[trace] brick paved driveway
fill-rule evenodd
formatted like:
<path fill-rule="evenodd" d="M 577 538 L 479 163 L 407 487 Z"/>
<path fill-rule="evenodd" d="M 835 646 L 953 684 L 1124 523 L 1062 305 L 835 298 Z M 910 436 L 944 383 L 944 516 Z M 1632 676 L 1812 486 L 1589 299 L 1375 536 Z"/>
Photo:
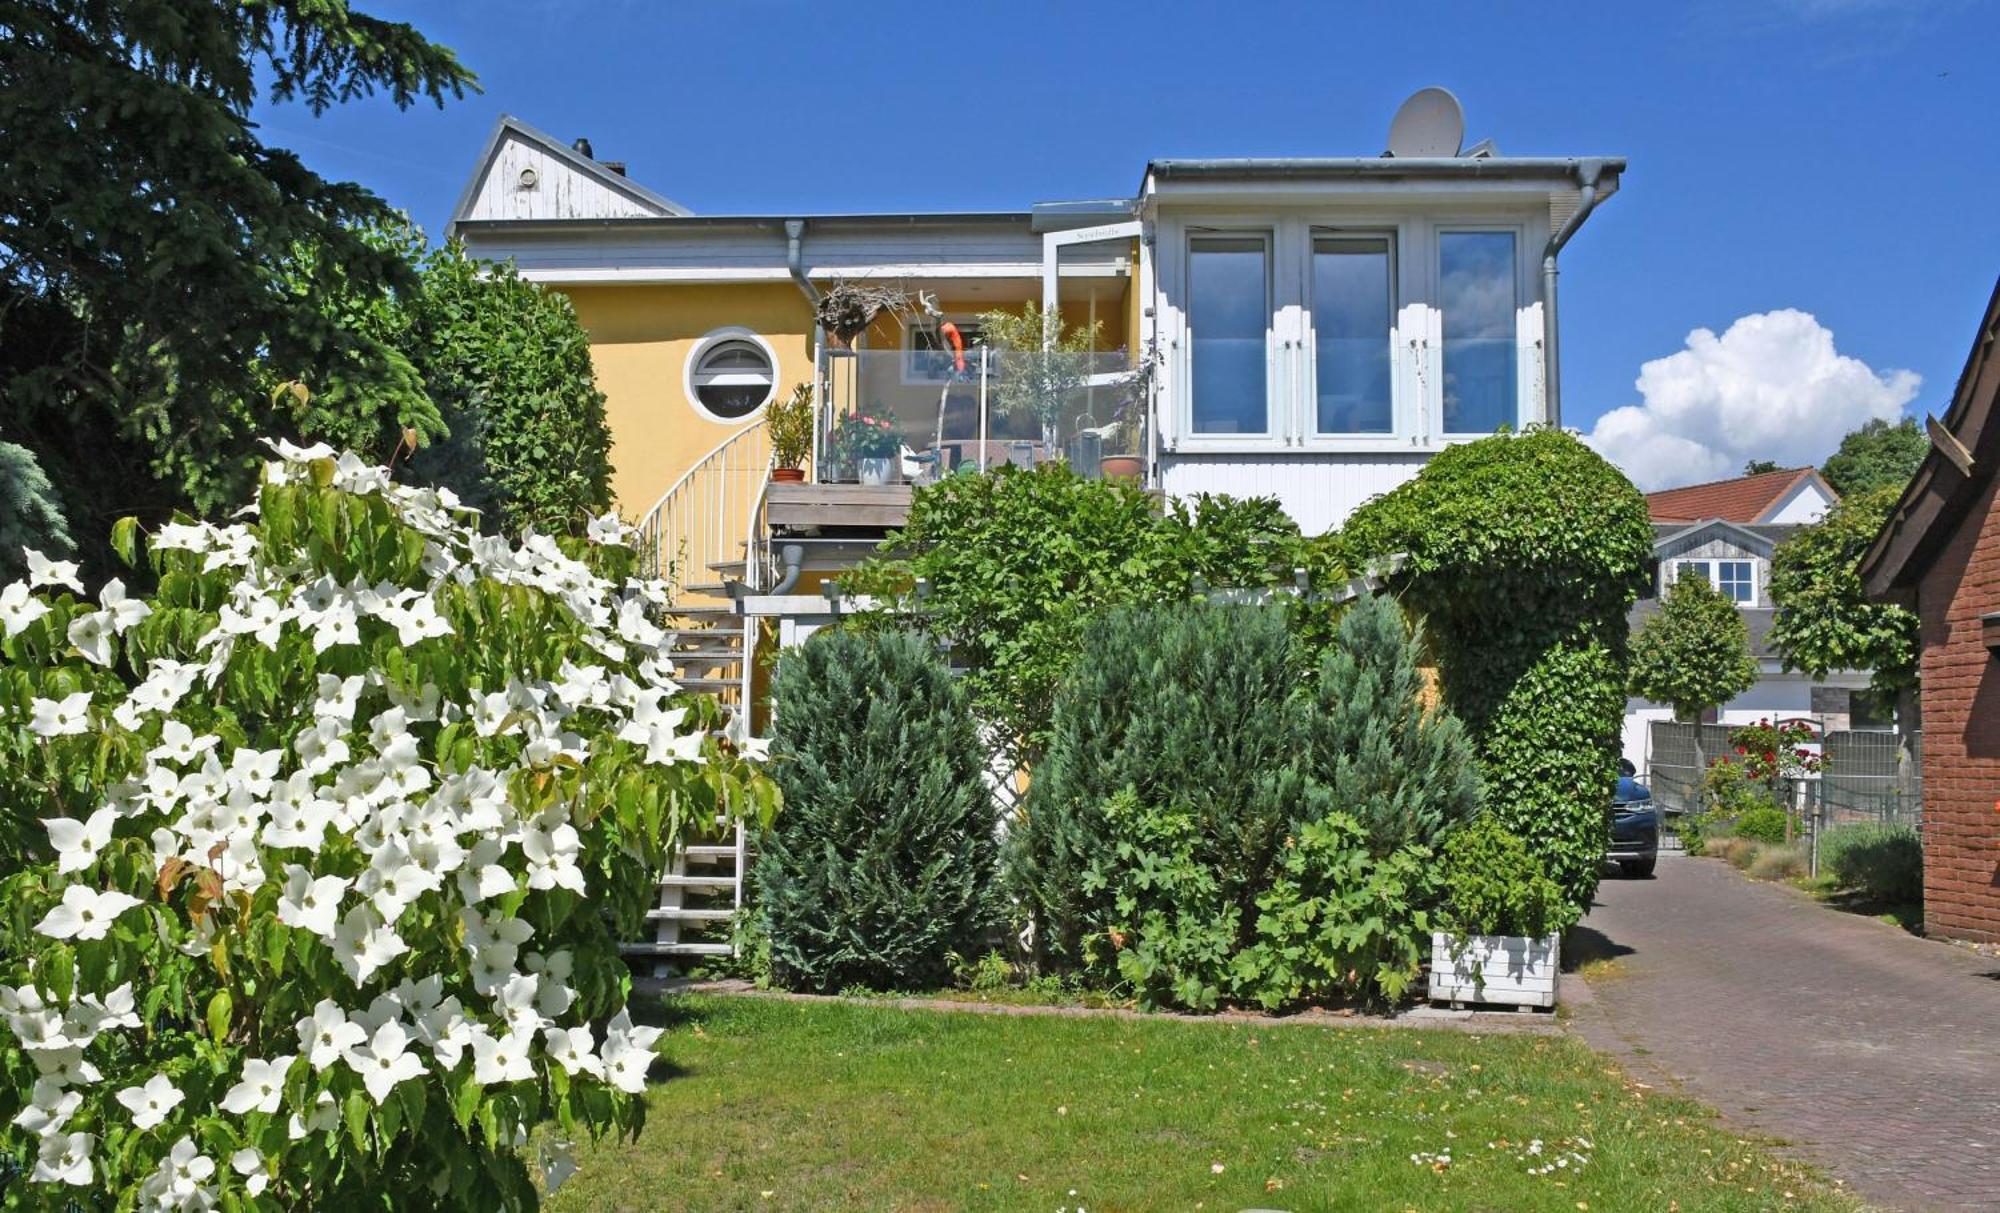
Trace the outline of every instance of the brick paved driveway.
<path fill-rule="evenodd" d="M 1913 937 L 1883 923 L 1817 906 L 1792 890 L 1748 880 L 1719 861 L 1663 855 L 1654 881 L 1607 878 L 1582 928 L 1602 933 L 1625 973 L 1593 983 L 1594 1000 L 1575 1021 L 1592 1044 L 1619 1054 L 1643 1082 L 1669 1077 L 1743 1127 L 1785 1140 L 1875 1203 L 1909 1209 L 2000 1209 L 2000 959 Z"/>

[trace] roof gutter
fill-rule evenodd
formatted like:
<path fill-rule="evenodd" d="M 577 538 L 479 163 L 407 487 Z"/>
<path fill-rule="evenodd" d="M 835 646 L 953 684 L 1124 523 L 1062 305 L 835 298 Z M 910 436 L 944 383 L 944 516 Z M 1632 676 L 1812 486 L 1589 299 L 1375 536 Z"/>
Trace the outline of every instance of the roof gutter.
<path fill-rule="evenodd" d="M 1542 259 L 1543 349 L 1546 421 L 1551 428 L 1562 429 L 1558 307 L 1558 255 L 1599 204 L 1617 190 L 1619 178 L 1615 168 L 1608 170 L 1604 160 L 1577 161 L 1575 169 L 1580 188 L 1578 207 L 1551 237 L 1545 246 Z"/>

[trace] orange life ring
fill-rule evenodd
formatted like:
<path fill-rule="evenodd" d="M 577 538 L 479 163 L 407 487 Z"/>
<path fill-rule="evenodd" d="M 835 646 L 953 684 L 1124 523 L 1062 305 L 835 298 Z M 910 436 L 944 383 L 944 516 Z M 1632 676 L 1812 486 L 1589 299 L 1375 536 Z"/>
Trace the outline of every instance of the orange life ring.
<path fill-rule="evenodd" d="M 967 366 L 964 350 L 965 346 L 961 332 L 953 322 L 946 320 L 939 323 L 938 332 L 941 343 L 948 345 L 954 357 L 954 368 L 956 372 L 962 374 L 966 372 Z"/>

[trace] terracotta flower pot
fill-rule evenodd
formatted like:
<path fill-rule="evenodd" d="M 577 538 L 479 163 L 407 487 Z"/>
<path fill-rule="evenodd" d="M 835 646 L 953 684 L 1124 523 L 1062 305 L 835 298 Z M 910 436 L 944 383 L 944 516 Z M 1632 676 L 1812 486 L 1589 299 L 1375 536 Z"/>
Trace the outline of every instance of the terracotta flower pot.
<path fill-rule="evenodd" d="M 1107 455 L 1100 459 L 1100 474 L 1107 479 L 1140 479 L 1143 474 L 1143 463 L 1138 455 Z"/>
<path fill-rule="evenodd" d="M 776 467 L 772 469 L 771 476 L 772 481 L 782 483 L 802 483 L 805 477 L 804 470 L 798 467 Z"/>

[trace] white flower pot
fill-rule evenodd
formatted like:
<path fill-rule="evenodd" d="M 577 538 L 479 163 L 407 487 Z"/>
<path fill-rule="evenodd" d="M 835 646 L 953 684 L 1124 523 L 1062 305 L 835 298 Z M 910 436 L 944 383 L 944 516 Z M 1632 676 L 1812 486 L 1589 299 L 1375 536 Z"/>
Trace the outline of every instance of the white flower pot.
<path fill-rule="evenodd" d="M 1440 932 L 1433 934 L 1433 952 L 1428 995 L 1434 1001 L 1507 1005 L 1523 1007 L 1553 1007 L 1557 999 L 1560 936 L 1553 934 L 1541 939 L 1507 936 L 1474 936 L 1462 939 Z"/>
<path fill-rule="evenodd" d="M 858 459 L 858 481 L 864 485 L 884 485 L 889 483 L 893 474 L 895 460 L 892 456 L 878 458 L 862 458 Z"/>

